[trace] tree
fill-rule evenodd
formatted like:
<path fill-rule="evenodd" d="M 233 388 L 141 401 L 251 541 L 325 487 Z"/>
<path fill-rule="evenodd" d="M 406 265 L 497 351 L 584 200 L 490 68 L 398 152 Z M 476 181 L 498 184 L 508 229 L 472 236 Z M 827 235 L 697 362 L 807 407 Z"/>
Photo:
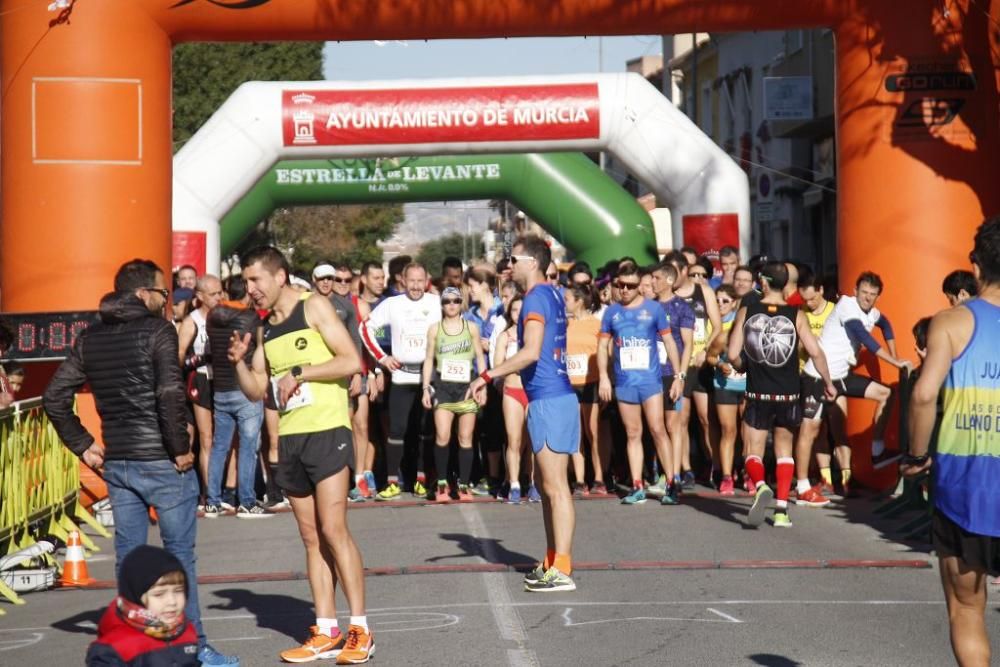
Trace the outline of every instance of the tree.
<path fill-rule="evenodd" d="M 479 235 L 465 235 L 456 232 L 424 243 L 416 256 L 416 260 L 425 266 L 431 275 L 438 275 L 444 259 L 449 256 L 457 257 L 470 264 L 484 254 L 482 239 Z"/>

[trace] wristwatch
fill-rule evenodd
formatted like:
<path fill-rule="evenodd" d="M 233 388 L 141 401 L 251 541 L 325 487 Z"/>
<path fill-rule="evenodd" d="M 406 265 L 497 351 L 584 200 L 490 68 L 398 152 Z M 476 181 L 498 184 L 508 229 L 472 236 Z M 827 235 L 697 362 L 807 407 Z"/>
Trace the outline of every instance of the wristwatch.
<path fill-rule="evenodd" d="M 678 378 L 682 380 L 686 380 L 687 374 L 686 372 L 679 372 L 677 375 Z"/>
<path fill-rule="evenodd" d="M 301 383 L 301 378 L 303 371 L 302 366 L 295 365 L 290 369 L 290 373 L 293 378 L 297 383 Z"/>

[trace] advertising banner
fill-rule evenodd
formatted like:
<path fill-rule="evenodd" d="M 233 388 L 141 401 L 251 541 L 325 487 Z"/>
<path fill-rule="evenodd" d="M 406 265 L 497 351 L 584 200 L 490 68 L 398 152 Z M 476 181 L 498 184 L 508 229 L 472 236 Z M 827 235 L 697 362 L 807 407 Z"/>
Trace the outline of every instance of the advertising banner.
<path fill-rule="evenodd" d="M 374 90 L 283 90 L 282 95 L 283 140 L 285 146 L 374 145 L 438 142 L 469 142 L 594 139 L 600 136 L 599 96 L 597 83 L 481 87 Z"/>

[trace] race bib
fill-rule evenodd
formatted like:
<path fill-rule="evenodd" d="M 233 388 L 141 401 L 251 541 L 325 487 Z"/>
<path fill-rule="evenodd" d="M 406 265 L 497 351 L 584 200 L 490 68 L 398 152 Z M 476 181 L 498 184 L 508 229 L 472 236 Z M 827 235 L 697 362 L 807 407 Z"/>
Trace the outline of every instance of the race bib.
<path fill-rule="evenodd" d="M 588 370 L 588 354 L 578 354 L 576 355 L 567 355 L 566 360 L 567 368 L 567 372 L 570 377 L 586 377 Z"/>
<path fill-rule="evenodd" d="M 452 382 L 465 383 L 469 382 L 471 374 L 471 361 L 466 359 L 444 359 L 441 366 L 440 375 L 441 379 L 446 382 Z"/>
<path fill-rule="evenodd" d="M 286 412 L 313 404 L 313 397 L 309 383 L 303 382 L 298 387 L 285 404 L 278 406 L 279 411 Z M 279 395 L 278 382 L 278 378 L 271 378 L 273 394 L 277 403 Z"/>
<path fill-rule="evenodd" d="M 649 367 L 650 351 L 648 347 L 629 347 L 620 349 L 620 365 L 622 370 L 647 370 Z"/>
<path fill-rule="evenodd" d="M 406 334 L 402 334 L 402 342 L 404 350 L 415 351 L 422 351 L 426 349 L 426 333 Z"/>
<path fill-rule="evenodd" d="M 665 345 L 662 341 L 658 341 L 657 344 L 658 355 L 659 361 L 661 365 L 666 365 L 668 361 L 668 357 L 667 352 Z"/>
<path fill-rule="evenodd" d="M 693 333 L 693 342 L 698 344 L 703 343 L 707 340 L 706 327 L 706 320 L 703 318 L 696 318 Z"/>

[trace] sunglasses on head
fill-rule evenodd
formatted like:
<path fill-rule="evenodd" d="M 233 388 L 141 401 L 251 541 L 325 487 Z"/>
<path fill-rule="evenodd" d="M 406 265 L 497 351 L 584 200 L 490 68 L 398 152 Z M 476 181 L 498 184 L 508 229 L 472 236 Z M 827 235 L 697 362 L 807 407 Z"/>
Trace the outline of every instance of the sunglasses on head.
<path fill-rule="evenodd" d="M 459 305 L 462 303 L 462 299 L 442 299 L 441 301 L 442 305 Z"/>
<path fill-rule="evenodd" d="M 619 290 L 623 290 L 627 289 L 630 290 L 638 289 L 640 282 L 631 282 L 617 281 L 616 286 Z"/>

